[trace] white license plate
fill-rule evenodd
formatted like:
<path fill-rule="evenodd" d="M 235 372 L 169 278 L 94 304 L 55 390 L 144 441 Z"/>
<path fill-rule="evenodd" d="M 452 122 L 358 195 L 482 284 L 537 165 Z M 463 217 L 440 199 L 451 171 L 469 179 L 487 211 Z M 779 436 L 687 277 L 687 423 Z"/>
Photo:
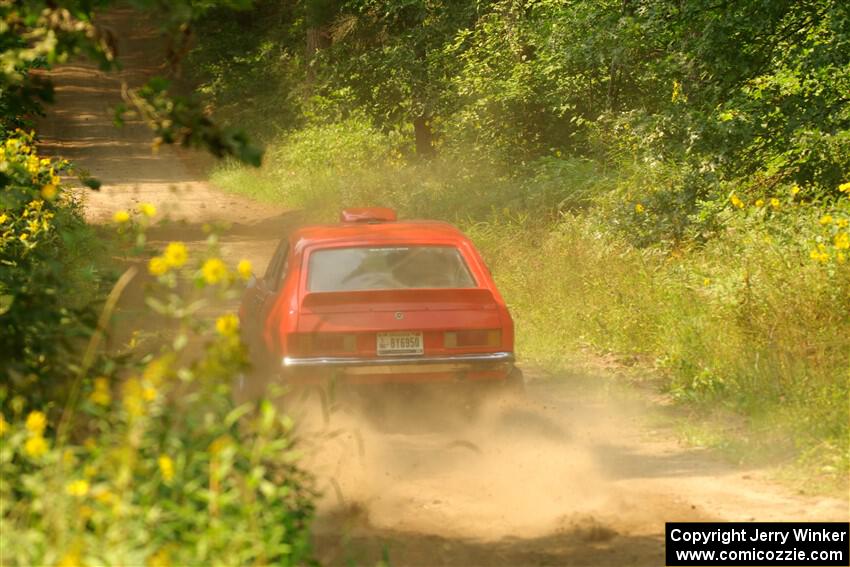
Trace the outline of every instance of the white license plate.
<path fill-rule="evenodd" d="M 377 333 L 377 354 L 380 356 L 409 354 L 412 355 L 420 355 L 424 353 L 423 333 L 419 332 L 393 332 L 389 333 Z"/>

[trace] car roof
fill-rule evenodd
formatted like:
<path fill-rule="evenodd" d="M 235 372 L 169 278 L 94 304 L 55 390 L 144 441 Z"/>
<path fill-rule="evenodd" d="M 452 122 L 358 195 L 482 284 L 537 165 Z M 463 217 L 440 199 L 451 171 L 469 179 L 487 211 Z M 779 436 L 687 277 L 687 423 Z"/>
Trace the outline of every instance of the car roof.
<path fill-rule="evenodd" d="M 447 222 L 428 220 L 408 220 L 400 222 L 346 223 L 308 226 L 297 229 L 289 237 L 297 251 L 313 245 L 324 245 L 384 243 L 390 242 L 412 244 L 443 243 L 447 242 L 455 243 L 468 242 L 468 238 L 457 228 Z"/>

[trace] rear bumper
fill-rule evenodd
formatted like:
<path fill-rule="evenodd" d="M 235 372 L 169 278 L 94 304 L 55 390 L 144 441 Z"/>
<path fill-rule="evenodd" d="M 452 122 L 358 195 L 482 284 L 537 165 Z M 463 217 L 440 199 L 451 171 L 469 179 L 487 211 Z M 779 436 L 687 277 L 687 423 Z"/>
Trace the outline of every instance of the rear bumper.
<path fill-rule="evenodd" d="M 305 383 L 318 382 L 331 377 L 339 377 L 350 383 L 401 383 L 438 382 L 464 380 L 497 380 L 504 379 L 513 367 L 514 355 L 510 351 L 490 353 L 460 354 L 456 355 L 366 357 L 285 357 L 281 360 L 283 376 L 295 382 Z"/>
<path fill-rule="evenodd" d="M 341 367 L 367 367 L 372 368 L 397 365 L 412 367 L 450 364 L 455 365 L 466 365 L 484 363 L 514 363 L 514 354 L 509 352 L 496 352 L 494 353 L 485 353 L 450 355 L 422 356 L 411 356 L 413 355 L 374 358 L 368 357 L 283 357 L 282 362 L 283 368 L 299 368 L 310 367 L 314 368 Z"/>

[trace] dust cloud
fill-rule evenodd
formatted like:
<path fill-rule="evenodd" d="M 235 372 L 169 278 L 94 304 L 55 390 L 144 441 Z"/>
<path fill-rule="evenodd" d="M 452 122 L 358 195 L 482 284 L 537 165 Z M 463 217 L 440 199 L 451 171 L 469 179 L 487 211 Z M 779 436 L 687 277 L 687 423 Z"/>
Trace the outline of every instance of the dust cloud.
<path fill-rule="evenodd" d="M 707 452 L 679 445 L 670 426 L 660 421 L 656 406 L 623 388 L 610 390 L 611 379 L 567 375 L 532 381 L 522 399 L 491 396 L 479 404 L 468 392 L 447 388 L 435 391 L 373 389 L 321 403 L 315 392 L 285 407 L 297 423 L 304 466 L 316 476 L 320 497 L 314 531 L 319 558 L 327 564 L 373 564 L 386 555 L 392 565 L 524 565 L 528 564 L 655 565 L 663 563 L 663 533 L 665 521 L 842 519 L 847 515 L 846 502 L 835 499 L 805 500 L 783 488 L 766 482 L 760 471 L 738 468 Z"/>
<path fill-rule="evenodd" d="M 339 433 L 332 441 L 318 445 L 304 463 L 329 485 L 321 507 L 345 507 L 358 512 L 361 521 L 374 528 L 423 532 L 455 537 L 499 538 L 509 536 L 536 537 L 559 529 L 569 514 L 589 513 L 604 505 L 605 489 L 590 452 L 571 437 L 565 427 L 519 402 L 492 400 L 472 416 L 464 415 L 464 409 L 416 400 L 386 399 L 395 415 L 376 418 L 361 411 L 333 414 L 329 425 Z"/>

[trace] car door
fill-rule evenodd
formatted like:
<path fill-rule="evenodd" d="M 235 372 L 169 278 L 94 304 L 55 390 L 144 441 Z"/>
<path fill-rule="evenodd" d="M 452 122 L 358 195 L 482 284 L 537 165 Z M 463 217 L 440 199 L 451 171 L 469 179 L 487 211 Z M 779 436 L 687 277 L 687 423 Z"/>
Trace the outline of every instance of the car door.
<path fill-rule="evenodd" d="M 246 338 L 250 345 L 257 345 L 262 344 L 262 333 L 268 313 L 280 288 L 280 284 L 286 272 L 288 256 L 288 242 L 285 238 L 279 244 L 262 278 L 253 278 L 246 291 L 243 309 L 245 320 Z"/>

